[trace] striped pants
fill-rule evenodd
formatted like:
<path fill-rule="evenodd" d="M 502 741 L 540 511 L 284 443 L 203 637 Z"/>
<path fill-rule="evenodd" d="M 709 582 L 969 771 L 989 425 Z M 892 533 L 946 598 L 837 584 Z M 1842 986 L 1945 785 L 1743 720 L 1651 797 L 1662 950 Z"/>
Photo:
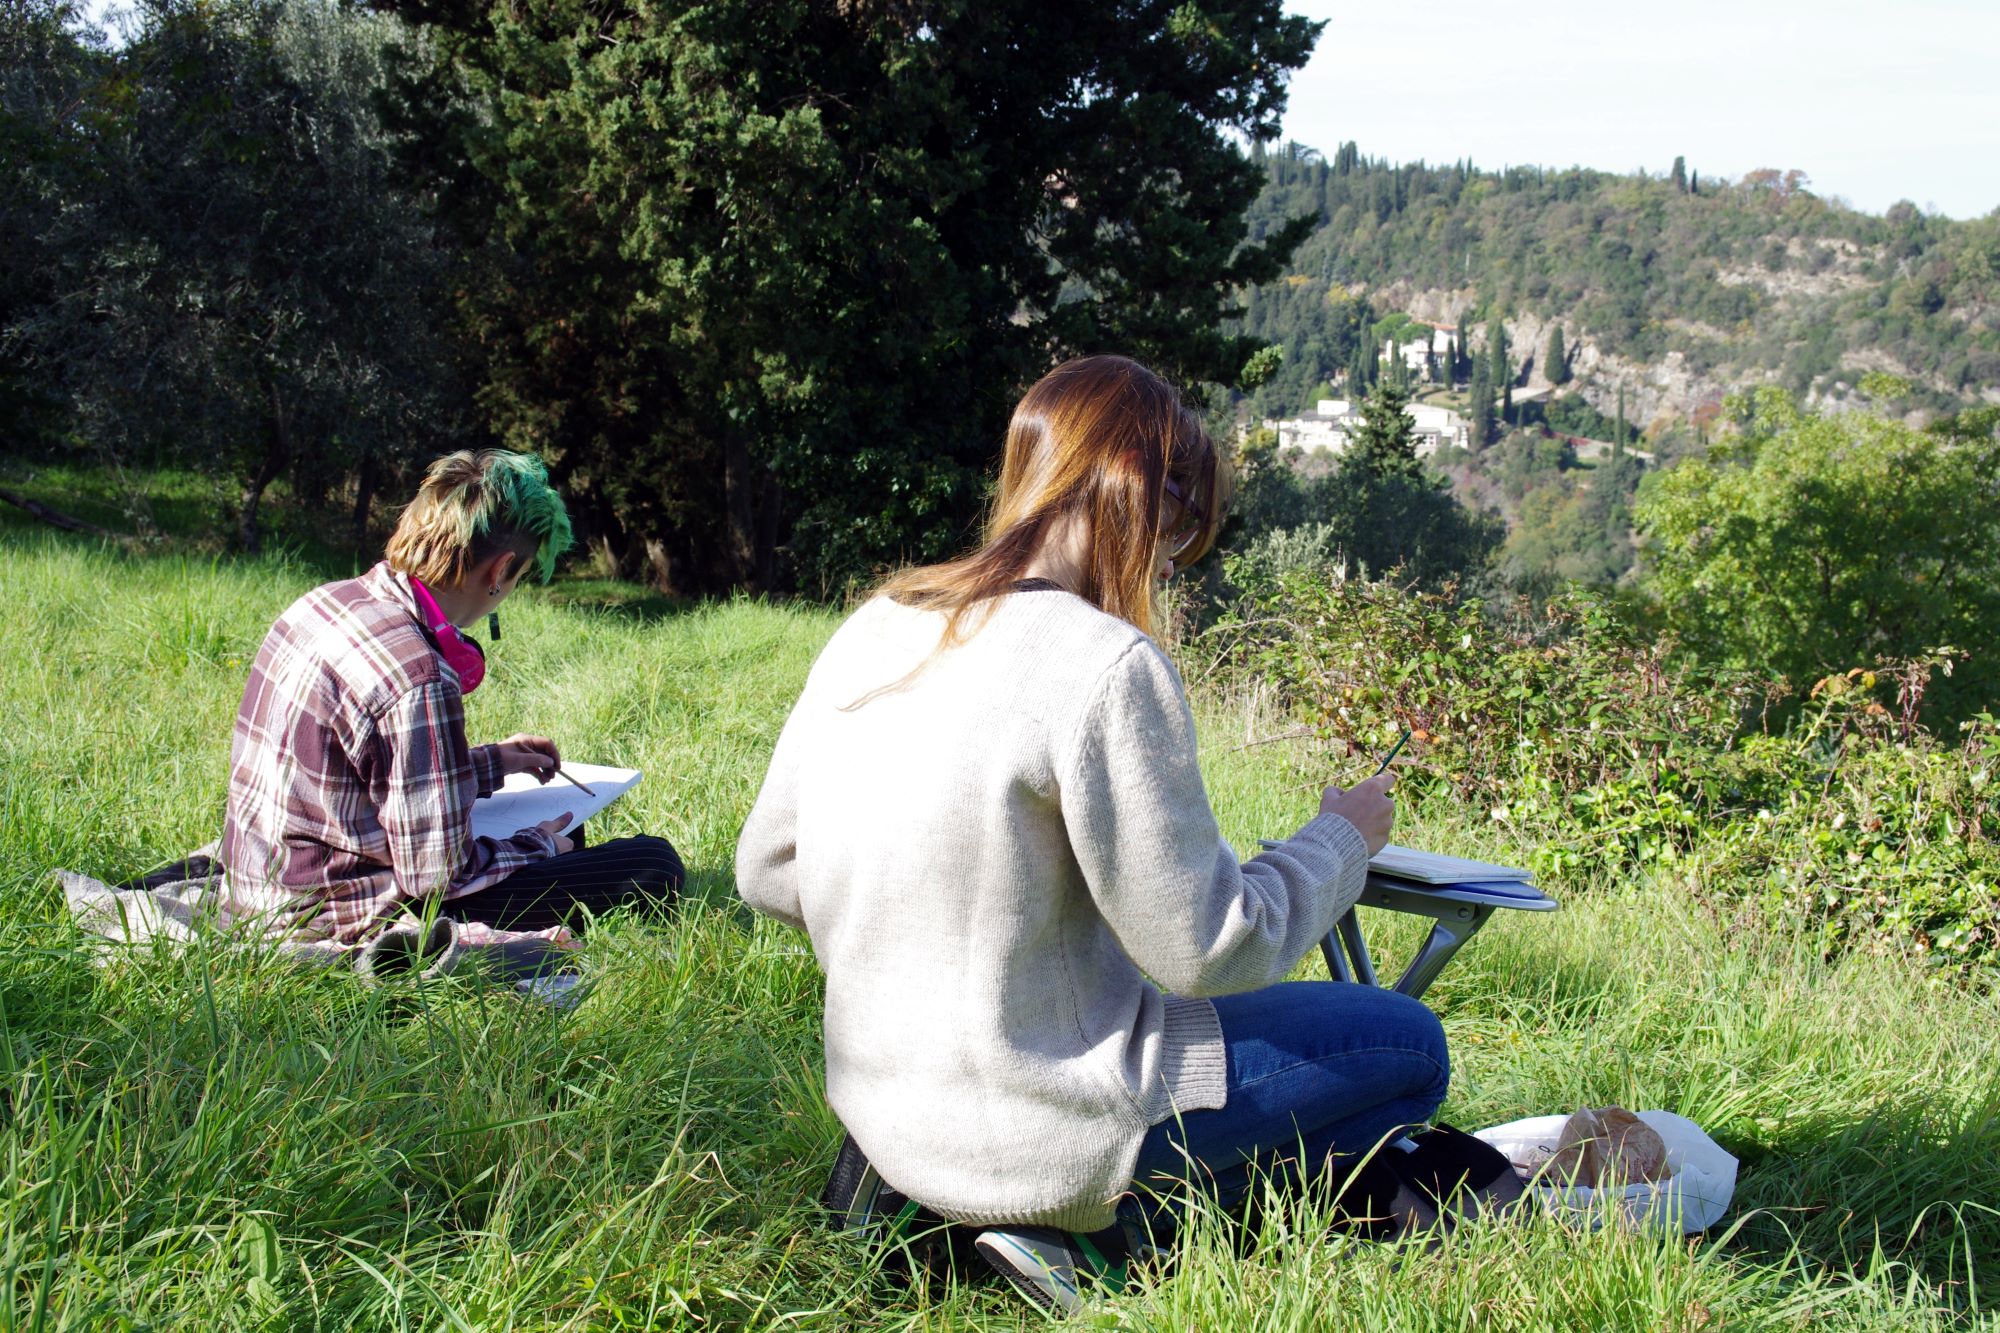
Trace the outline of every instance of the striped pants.
<path fill-rule="evenodd" d="M 446 913 L 463 921 L 478 921 L 499 929 L 538 930 L 564 924 L 581 929 L 587 913 L 597 917 L 624 905 L 665 908 L 674 902 L 686 878 L 678 852 L 664 838 L 635 836 L 590 846 L 576 846 L 573 851 L 522 867 L 494 886 L 446 903 Z"/>

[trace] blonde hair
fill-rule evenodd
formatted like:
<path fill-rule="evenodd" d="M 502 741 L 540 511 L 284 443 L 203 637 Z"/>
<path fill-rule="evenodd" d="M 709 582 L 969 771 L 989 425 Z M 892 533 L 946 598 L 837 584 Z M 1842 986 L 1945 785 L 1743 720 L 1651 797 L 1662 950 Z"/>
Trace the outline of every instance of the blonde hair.
<path fill-rule="evenodd" d="M 454 452 L 435 461 L 429 468 L 416 498 L 405 508 L 388 543 L 386 555 L 391 567 L 432 587 L 459 587 L 468 571 L 501 551 L 512 552 L 520 563 L 532 559 L 544 581 L 552 575 L 556 558 L 572 543 L 571 525 L 563 501 L 550 484 L 541 459 L 501 449 Z"/>
<path fill-rule="evenodd" d="M 1008 428 L 999 490 L 979 550 L 952 562 L 906 570 L 887 581 L 881 591 L 901 602 L 946 613 L 941 651 L 964 641 L 972 631 L 968 615 L 1018 582 L 1058 519 L 1072 514 L 1082 521 L 1087 537 L 1081 596 L 1150 635 L 1154 631 L 1158 530 L 1166 483 L 1170 477 L 1200 516 L 1199 530 L 1177 563 L 1191 565 L 1212 547 L 1229 497 L 1229 473 L 1203 424 L 1166 380 L 1128 357 L 1100 355 L 1066 361 L 1044 376 L 1019 400 Z"/>

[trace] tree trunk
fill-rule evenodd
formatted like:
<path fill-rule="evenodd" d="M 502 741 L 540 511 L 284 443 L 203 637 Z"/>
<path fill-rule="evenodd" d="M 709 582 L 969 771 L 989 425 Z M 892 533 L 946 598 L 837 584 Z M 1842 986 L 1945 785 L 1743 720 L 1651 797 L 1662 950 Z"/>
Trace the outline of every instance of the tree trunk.
<path fill-rule="evenodd" d="M 357 469 L 355 498 L 352 516 L 353 543 L 358 554 L 367 548 L 373 497 L 377 487 L 379 470 L 374 452 L 369 450 L 363 453 Z"/>
<path fill-rule="evenodd" d="M 238 519 L 238 545 L 243 551 L 253 553 L 259 549 L 261 538 L 258 511 L 262 496 L 272 481 L 281 475 L 290 460 L 292 451 L 289 426 L 278 390 L 274 384 L 267 389 L 270 406 L 265 457 L 242 491 Z"/>
<path fill-rule="evenodd" d="M 756 520 L 756 494 L 758 487 L 755 466 L 747 448 L 740 438 L 732 434 L 723 442 L 725 494 L 725 558 L 726 576 L 732 585 L 751 592 L 763 591 L 758 575 L 758 536 Z"/>
<path fill-rule="evenodd" d="M 645 561 L 654 587 L 663 594 L 670 595 L 674 594 L 672 561 L 664 542 L 657 538 L 648 538 L 644 544 Z"/>
<path fill-rule="evenodd" d="M 764 591 L 774 590 L 778 580 L 776 548 L 783 497 L 783 490 L 775 470 L 767 467 L 762 470 L 756 526 L 756 561 L 759 583 Z"/>

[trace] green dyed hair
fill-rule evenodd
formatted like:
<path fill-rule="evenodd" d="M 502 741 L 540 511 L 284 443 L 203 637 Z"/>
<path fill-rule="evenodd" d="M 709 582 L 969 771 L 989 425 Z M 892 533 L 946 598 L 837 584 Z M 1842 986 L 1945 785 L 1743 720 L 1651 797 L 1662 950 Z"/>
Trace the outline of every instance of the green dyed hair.
<path fill-rule="evenodd" d="M 556 559 L 572 544 L 572 529 L 562 497 L 550 485 L 544 463 L 533 455 L 495 449 L 454 452 L 432 463 L 416 497 L 403 511 L 386 551 L 391 566 L 432 586 L 458 587 L 470 569 L 503 550 L 523 561 L 532 560 L 544 582 L 552 575 Z"/>

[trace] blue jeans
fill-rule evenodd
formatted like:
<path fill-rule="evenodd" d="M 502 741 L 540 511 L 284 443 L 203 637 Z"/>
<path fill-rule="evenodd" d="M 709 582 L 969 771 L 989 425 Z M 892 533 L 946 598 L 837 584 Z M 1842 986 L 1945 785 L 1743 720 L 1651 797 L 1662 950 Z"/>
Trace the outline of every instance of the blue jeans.
<path fill-rule="evenodd" d="M 1215 1000 L 1227 1057 L 1227 1102 L 1221 1109 L 1189 1111 L 1152 1127 L 1142 1144 L 1135 1169 L 1135 1186 L 1163 1194 L 1185 1179 L 1232 1211 L 1248 1196 L 1255 1178 L 1294 1163 L 1292 1177 L 1309 1180 L 1330 1154 L 1365 1153 L 1404 1127 L 1424 1122 L 1435 1112 L 1447 1090 L 1449 1064 L 1440 1021 L 1422 1003 L 1389 990 L 1357 983 L 1291 982 Z M 1129 1205 L 1128 1214 L 1168 1221 L 1155 1200 Z"/>

